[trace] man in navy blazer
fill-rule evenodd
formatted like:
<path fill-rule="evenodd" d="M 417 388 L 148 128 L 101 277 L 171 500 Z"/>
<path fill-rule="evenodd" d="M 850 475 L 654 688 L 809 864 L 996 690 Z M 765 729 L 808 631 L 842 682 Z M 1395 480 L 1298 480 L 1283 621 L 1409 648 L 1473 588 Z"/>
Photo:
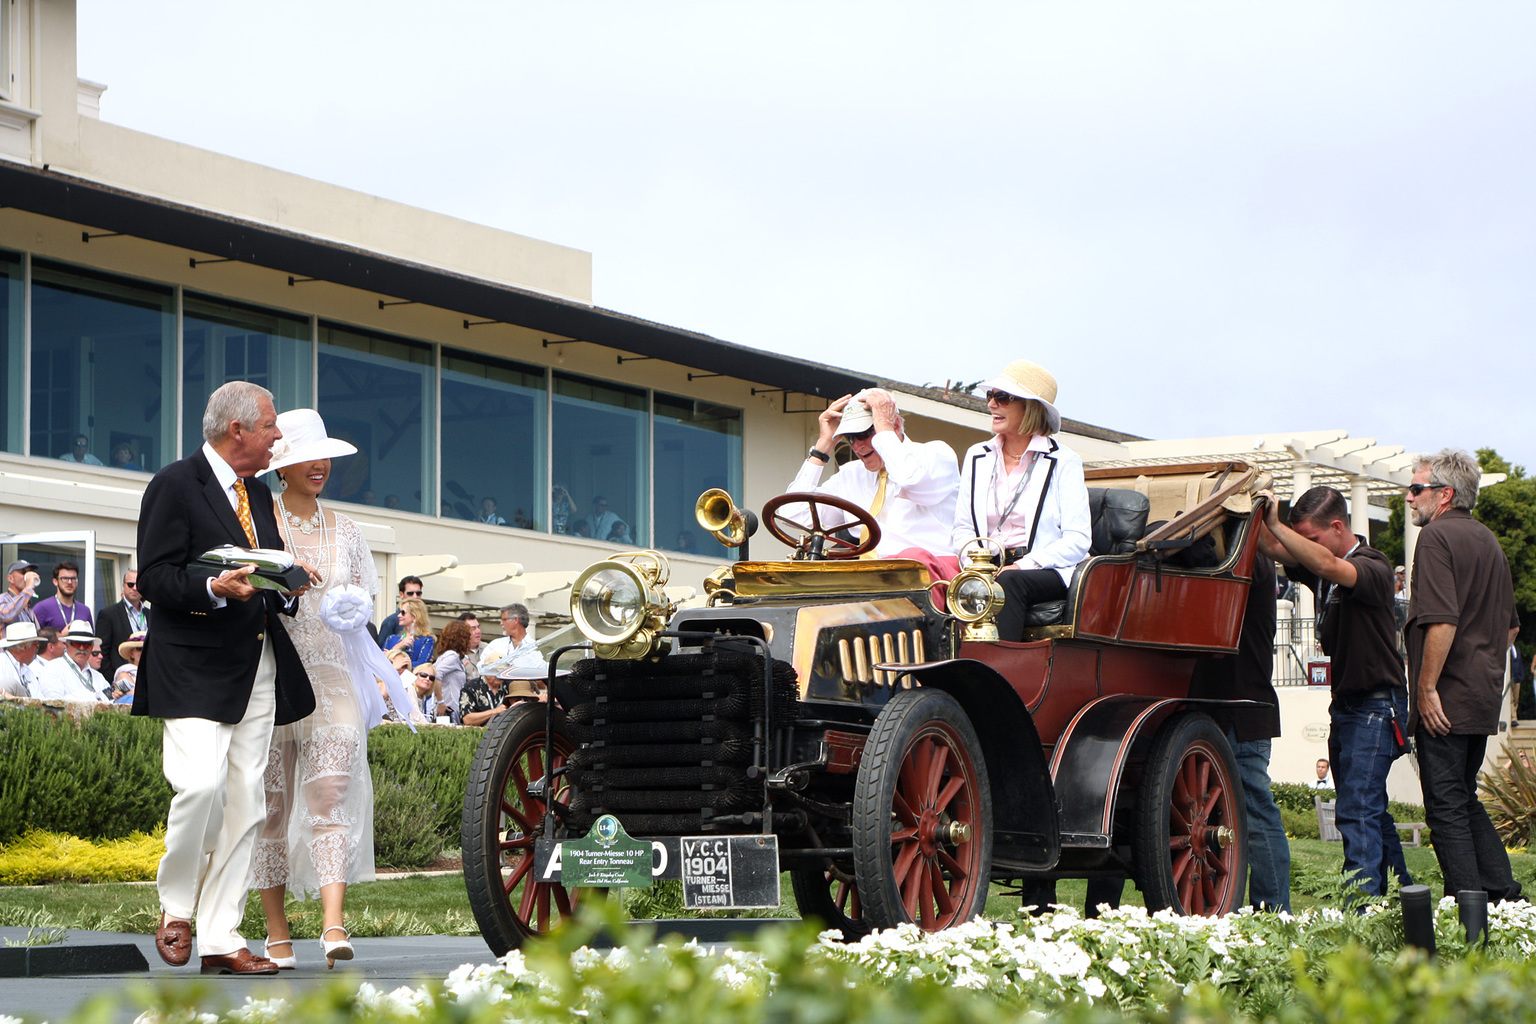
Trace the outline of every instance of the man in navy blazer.
<path fill-rule="evenodd" d="M 270 491 L 253 477 L 269 465 L 271 444 L 280 437 L 270 391 L 238 380 L 221 386 L 210 398 L 203 422 L 204 446 L 158 472 L 144 492 L 138 526 L 139 590 L 155 606 L 155 622 L 145 641 L 131 713 L 164 719 L 163 770 L 175 793 L 168 816 L 165 854 L 157 873 L 163 916 L 156 943 L 162 958 L 177 967 L 191 959 L 191 921 L 196 921 L 203 973 L 276 974 L 276 964 L 252 954 L 236 930 L 243 916 L 256 833 L 265 815 L 262 780 L 273 726 L 299 720 L 314 711 L 313 689 L 280 617 L 293 612 L 293 600 L 249 583 L 250 565 L 211 577 L 187 570 L 189 561 L 218 546 L 282 548 Z"/>

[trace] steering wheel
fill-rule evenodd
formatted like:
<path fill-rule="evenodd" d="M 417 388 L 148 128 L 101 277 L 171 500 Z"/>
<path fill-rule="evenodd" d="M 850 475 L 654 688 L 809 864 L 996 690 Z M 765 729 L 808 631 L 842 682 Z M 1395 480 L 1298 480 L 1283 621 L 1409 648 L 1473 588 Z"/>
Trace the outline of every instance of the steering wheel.
<path fill-rule="evenodd" d="M 789 492 L 770 499 L 761 509 L 762 520 L 773 537 L 810 558 L 852 559 L 874 549 L 881 538 L 880 525 L 868 511 L 848 500 L 832 495 L 808 492 Z M 861 542 L 850 542 L 832 534 L 820 521 L 817 505 L 823 505 L 846 513 L 854 518 L 855 523 L 834 527 L 839 530 L 859 527 L 867 529 L 869 535 Z M 785 505 L 803 503 L 807 505 L 811 521 L 809 532 L 802 524 L 778 513 Z"/>

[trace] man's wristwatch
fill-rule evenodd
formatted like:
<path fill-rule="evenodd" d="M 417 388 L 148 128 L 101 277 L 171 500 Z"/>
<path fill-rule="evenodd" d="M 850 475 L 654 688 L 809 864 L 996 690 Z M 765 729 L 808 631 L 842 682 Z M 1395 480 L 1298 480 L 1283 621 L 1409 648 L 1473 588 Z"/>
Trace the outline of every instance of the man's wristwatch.
<path fill-rule="evenodd" d="M 828 462 L 830 458 L 829 454 L 825 453 L 814 447 L 809 449 L 807 458 L 813 458 L 824 464 Z"/>

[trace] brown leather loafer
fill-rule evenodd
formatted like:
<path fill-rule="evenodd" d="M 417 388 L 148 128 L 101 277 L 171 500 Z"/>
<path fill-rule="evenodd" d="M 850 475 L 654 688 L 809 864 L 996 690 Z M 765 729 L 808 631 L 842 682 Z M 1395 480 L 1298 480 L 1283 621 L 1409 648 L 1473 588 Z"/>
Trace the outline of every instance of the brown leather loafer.
<path fill-rule="evenodd" d="M 280 969 L 272 960 L 251 953 L 248 948 L 241 948 L 230 954 L 202 956 L 201 961 L 201 974 L 231 974 L 276 975 Z"/>
<path fill-rule="evenodd" d="M 163 916 L 161 925 L 157 931 L 155 941 L 156 950 L 162 959 L 169 965 L 178 967 L 186 965 L 190 959 L 192 944 L 191 924 L 186 921 L 168 918 Z"/>

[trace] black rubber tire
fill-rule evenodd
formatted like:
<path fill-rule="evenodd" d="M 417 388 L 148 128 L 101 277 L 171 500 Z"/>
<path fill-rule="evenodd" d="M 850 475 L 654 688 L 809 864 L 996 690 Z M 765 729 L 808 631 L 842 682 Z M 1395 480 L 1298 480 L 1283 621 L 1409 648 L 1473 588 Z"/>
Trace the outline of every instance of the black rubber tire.
<path fill-rule="evenodd" d="M 853 807 L 854 868 L 865 923 L 872 928 L 886 928 L 910 921 L 930 932 L 962 923 L 982 914 L 989 890 L 993 838 L 991 792 L 985 763 L 974 727 L 956 700 L 942 690 L 919 688 L 897 692 L 881 712 L 868 739 L 857 777 Z M 955 834 L 962 824 L 967 834 Z"/>
<path fill-rule="evenodd" d="M 791 885 L 802 919 L 820 921 L 825 928 L 834 928 L 841 931 L 844 941 L 855 941 L 870 933 L 871 927 L 864 919 L 857 883 L 851 871 L 845 866 L 834 865 L 825 869 L 795 868 L 790 871 Z"/>
<path fill-rule="evenodd" d="M 572 914 L 578 893 L 555 883 L 538 883 L 532 879 L 534 840 L 542 831 L 546 802 L 527 795 L 526 784 L 544 776 L 546 704 L 526 701 L 490 719 L 471 768 L 465 797 L 461 835 L 463 870 L 469 902 L 484 938 L 494 955 L 501 956 L 534 935 L 549 932 Z M 555 709 L 553 759 L 557 769 L 575 747 L 563 730 L 563 713 Z M 560 778 L 555 779 L 555 799 L 563 799 Z"/>
<path fill-rule="evenodd" d="M 1222 730 L 1208 715 L 1199 712 L 1179 714 L 1159 729 L 1141 781 L 1134 841 L 1135 875 L 1148 911 L 1171 908 L 1180 914 L 1218 916 L 1239 909 L 1246 892 L 1247 825 L 1241 782 L 1235 756 Z"/>

